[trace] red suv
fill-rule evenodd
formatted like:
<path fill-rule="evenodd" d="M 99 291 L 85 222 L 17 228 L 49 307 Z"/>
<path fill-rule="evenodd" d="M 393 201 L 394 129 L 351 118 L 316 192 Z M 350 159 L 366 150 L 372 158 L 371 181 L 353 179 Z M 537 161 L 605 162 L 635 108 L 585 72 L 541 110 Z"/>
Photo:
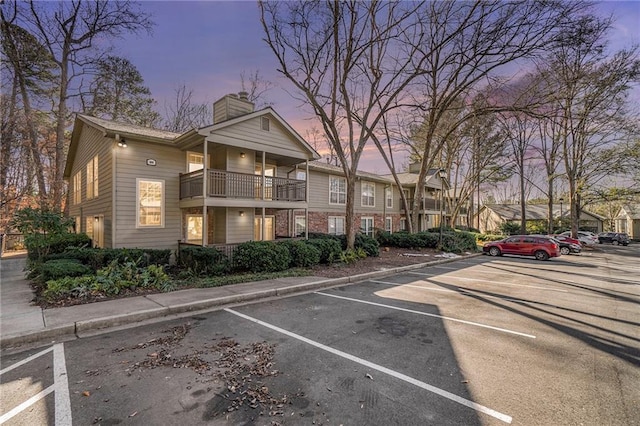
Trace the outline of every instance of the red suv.
<path fill-rule="evenodd" d="M 500 256 L 504 254 L 509 254 L 527 256 L 534 256 L 539 260 L 546 260 L 552 257 L 558 257 L 560 254 L 558 243 L 550 237 L 543 236 L 521 235 L 514 235 L 501 240 L 488 243 L 484 245 L 483 252 L 495 256 Z"/>

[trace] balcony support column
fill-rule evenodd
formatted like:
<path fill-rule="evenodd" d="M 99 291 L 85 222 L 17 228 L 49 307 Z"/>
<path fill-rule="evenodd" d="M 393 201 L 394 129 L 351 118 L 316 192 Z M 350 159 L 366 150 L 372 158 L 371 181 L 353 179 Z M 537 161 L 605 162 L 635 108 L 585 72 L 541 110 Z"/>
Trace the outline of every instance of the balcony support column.
<path fill-rule="evenodd" d="M 208 143 L 205 138 L 203 151 L 204 155 L 203 162 L 203 195 L 202 218 L 202 244 L 205 248 L 208 242 L 208 230 L 207 207 L 207 202 L 206 204 L 208 189 L 207 191 L 208 175 Z"/>

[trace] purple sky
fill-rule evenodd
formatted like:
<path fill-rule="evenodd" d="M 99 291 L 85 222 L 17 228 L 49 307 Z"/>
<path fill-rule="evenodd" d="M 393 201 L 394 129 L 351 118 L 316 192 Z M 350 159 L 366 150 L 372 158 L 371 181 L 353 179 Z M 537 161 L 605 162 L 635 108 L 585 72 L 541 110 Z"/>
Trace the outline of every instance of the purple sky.
<path fill-rule="evenodd" d="M 240 92 L 240 74 L 259 70 L 261 75 L 277 86 L 266 94 L 266 100 L 303 136 L 311 124 L 312 114 L 300 106 L 285 90 L 293 87 L 275 71 L 276 63 L 273 54 L 262 40 L 262 29 L 259 19 L 258 7 L 255 1 L 144 1 L 141 6 L 151 14 L 155 25 L 152 35 L 143 34 L 126 38 L 115 42 L 116 53 L 130 59 L 140 71 L 147 85 L 158 102 L 158 108 L 162 113 L 165 102 L 174 98 L 174 90 L 183 84 L 195 91 L 197 103 L 212 103 L 227 93 Z M 619 2 L 610 1 L 599 3 L 598 8 L 603 15 L 614 14 L 616 21 L 612 38 L 613 47 L 619 49 L 640 42 L 640 2 L 634 1 Z M 375 172 L 383 163 L 373 148 L 363 159 L 359 168 Z M 636 102 L 640 102 L 640 90 L 636 89 L 634 96 Z"/>

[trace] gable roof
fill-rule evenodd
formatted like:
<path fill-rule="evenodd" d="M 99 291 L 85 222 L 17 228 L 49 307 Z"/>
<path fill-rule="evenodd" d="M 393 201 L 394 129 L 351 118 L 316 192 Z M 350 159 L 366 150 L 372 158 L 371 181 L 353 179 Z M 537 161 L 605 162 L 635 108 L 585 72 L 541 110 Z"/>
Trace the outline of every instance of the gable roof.
<path fill-rule="evenodd" d="M 640 219 L 640 204 L 625 204 L 621 209 L 616 219 L 622 219 L 627 217 L 633 220 L 637 220 Z"/>
<path fill-rule="evenodd" d="M 269 115 L 277 121 L 293 138 L 300 145 L 311 154 L 312 158 L 317 160 L 321 158 L 320 154 L 300 136 L 298 132 L 293 129 L 272 107 L 266 107 L 266 108 L 250 113 L 242 115 L 214 124 L 198 129 L 199 135 L 207 136 L 225 128 L 235 125 L 242 122 Z"/>
<path fill-rule="evenodd" d="M 321 161 L 313 161 L 309 163 L 309 169 L 337 175 L 344 176 L 344 171 L 342 167 L 334 165 Z M 364 171 L 359 170 L 356 172 L 356 176 L 367 180 L 380 182 L 388 184 L 389 183 L 395 183 L 392 179 L 387 178 L 387 177 Z"/>
<path fill-rule="evenodd" d="M 398 179 L 403 186 L 417 186 L 418 183 L 419 173 L 407 172 L 405 173 L 398 173 Z M 425 181 L 425 186 L 435 188 L 440 188 L 440 179 L 437 175 L 439 169 L 429 169 L 426 176 Z M 393 175 L 389 174 L 383 176 L 387 177 L 393 181 Z M 447 180 L 443 179 L 444 186 L 447 187 L 449 186 Z"/>
<path fill-rule="evenodd" d="M 488 209 L 492 211 L 505 221 L 516 221 L 521 219 L 521 204 L 485 204 L 481 209 Z M 545 204 L 526 204 L 525 206 L 526 216 L 527 220 L 546 220 L 548 217 L 548 206 Z M 560 217 L 560 204 L 553 204 L 552 209 L 552 213 L 555 218 Z M 581 212 L 598 220 L 604 220 L 603 217 L 585 210 Z M 569 206 L 563 204 L 562 217 L 568 217 L 570 214 L 570 210 Z"/>
<path fill-rule="evenodd" d="M 63 175 L 64 178 L 70 178 L 71 169 L 78 147 L 79 139 L 83 126 L 89 126 L 94 128 L 102 133 L 104 137 L 115 137 L 116 135 L 124 139 L 129 138 L 165 144 L 172 144 L 181 134 L 173 132 L 109 120 L 98 118 L 83 114 L 77 113 L 75 118 L 72 135 Z"/>

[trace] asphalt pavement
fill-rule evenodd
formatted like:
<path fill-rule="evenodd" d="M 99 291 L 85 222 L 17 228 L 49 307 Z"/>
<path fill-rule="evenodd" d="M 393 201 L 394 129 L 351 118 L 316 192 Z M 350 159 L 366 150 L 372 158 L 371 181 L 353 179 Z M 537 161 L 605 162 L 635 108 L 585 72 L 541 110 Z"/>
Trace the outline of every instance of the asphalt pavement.
<path fill-rule="evenodd" d="M 196 312 L 223 308 L 249 302 L 298 294 L 370 279 L 379 278 L 426 266 L 450 262 L 457 258 L 447 258 L 429 262 L 340 278 L 331 279 L 315 276 L 279 278 L 204 289 L 189 289 L 66 307 L 43 309 L 31 303 L 34 295 L 29 282 L 25 277 L 26 253 L 4 254 L 0 262 L 0 347 L 4 351 L 27 345 L 41 345 L 70 340 L 117 327 L 129 327 L 155 320 L 176 318 Z"/>

